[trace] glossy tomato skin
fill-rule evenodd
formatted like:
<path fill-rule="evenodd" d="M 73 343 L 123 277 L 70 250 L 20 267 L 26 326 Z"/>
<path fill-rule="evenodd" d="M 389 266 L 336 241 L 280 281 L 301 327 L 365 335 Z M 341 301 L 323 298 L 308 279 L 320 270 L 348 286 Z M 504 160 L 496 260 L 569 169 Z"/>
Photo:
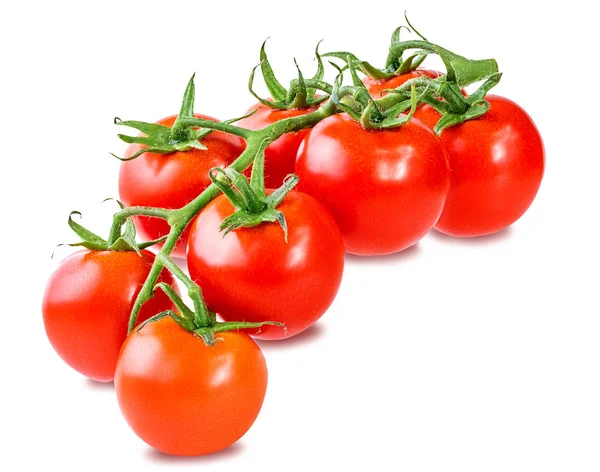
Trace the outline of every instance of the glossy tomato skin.
<path fill-rule="evenodd" d="M 520 218 L 533 202 L 543 178 L 545 163 L 545 156 L 542 138 L 533 121 L 521 107 L 507 98 L 493 95 L 486 95 L 492 107 L 484 116 L 444 130 L 440 137 L 447 151 L 452 173 L 451 189 L 442 214 L 435 229 L 448 235 L 469 237 L 490 234 L 506 228 Z M 432 127 L 440 116 L 430 107 L 424 107 L 415 114 Z"/>
<path fill-rule="evenodd" d="M 150 322 L 129 335 L 120 353 L 115 376 L 115 385 L 118 402 L 125 419 L 137 435 L 149 445 L 167 454 L 186 456 L 204 455 L 226 448 L 242 437 L 254 422 L 262 406 L 267 386 L 267 367 L 261 351 L 254 341 L 244 332 L 227 332 L 215 334 L 217 341 L 214 346 L 207 346 L 201 338 L 182 329 L 171 318 L 167 317 L 154 322 Z"/>
<path fill-rule="evenodd" d="M 191 277 L 201 286 L 208 306 L 227 321 L 275 321 L 285 323 L 288 332 L 277 326 L 265 326 L 252 334 L 261 339 L 281 339 L 295 335 L 314 324 L 333 302 L 341 282 L 344 263 L 344 251 L 341 235 L 331 215 L 318 201 L 303 193 L 291 191 L 277 208 L 285 215 L 288 228 L 288 240 L 286 244 L 282 228 L 276 223 L 265 223 L 252 228 L 239 228 L 224 236 L 219 230 L 220 222 L 234 211 L 231 205 L 222 194 L 207 206 L 195 220 L 190 235 L 188 251 L 188 266 Z"/>
<path fill-rule="evenodd" d="M 45 328 L 49 340 L 56 351 L 65 362 L 80 373 L 94 380 L 108 382 L 113 380 L 118 353 L 127 335 L 129 316 L 138 293 L 149 273 L 155 256 L 147 251 L 142 251 L 141 257 L 132 251 L 83 251 L 76 252 L 66 258 L 51 276 L 45 290 L 42 309 Z M 143 305 L 138 318 L 141 322 L 162 311 L 174 308 L 165 293 L 157 291 L 152 299 Z M 175 286 L 171 273 L 163 271 L 159 280 Z"/>
<path fill-rule="evenodd" d="M 171 209 L 181 208 L 199 195 L 211 182 L 208 174 L 212 167 L 226 167 L 240 155 L 246 145 L 242 138 L 216 131 L 201 140 L 208 150 L 193 149 L 183 152 L 176 152 L 169 154 L 144 153 L 132 160 L 122 162 L 119 177 L 119 193 L 121 201 L 128 206 L 147 206 Z M 134 219 L 140 234 L 146 240 L 152 240 L 168 234 L 170 228 L 167 222 L 161 219 L 139 216 Z M 188 231 L 184 231 L 172 255 L 185 258 Z M 138 144 L 132 144 L 126 149 L 125 158 L 131 156 L 142 147 Z M 171 128 L 177 116 L 171 116 L 156 122 Z M 196 117 L 216 121 L 216 119 L 197 113 Z"/>
<path fill-rule="evenodd" d="M 415 69 L 413 71 L 387 79 L 379 79 L 379 80 L 366 77 L 363 81 L 371 95 L 377 99 L 384 96 L 388 95 L 388 92 L 383 92 L 383 90 L 396 88 L 402 85 L 409 80 L 425 76 L 434 79 L 440 76 L 442 74 L 437 71 L 425 69 Z"/>
<path fill-rule="evenodd" d="M 294 172 L 295 160 L 298 149 L 308 130 L 302 130 L 297 132 L 289 133 L 284 134 L 269 145 L 265 152 L 265 186 L 268 188 L 277 188 L 281 186 L 283 181 L 287 175 Z M 262 129 L 277 121 L 307 114 L 315 110 L 314 108 L 279 110 L 273 109 L 261 104 L 256 104 L 247 111 L 247 113 L 257 110 L 254 114 L 237 122 L 239 126 L 254 130 Z M 246 175 L 250 175 L 249 170 Z"/>
<path fill-rule="evenodd" d="M 346 252 L 359 255 L 381 255 L 397 252 L 415 244 L 432 228 L 440 216 L 450 184 L 450 172 L 446 155 L 439 139 L 431 129 L 414 119 L 400 129 L 377 131 L 367 131 L 345 114 L 330 116 L 316 125 L 307 135 L 298 153 L 296 172 L 300 179 L 298 189 L 315 197 L 331 211 L 343 235 Z"/>

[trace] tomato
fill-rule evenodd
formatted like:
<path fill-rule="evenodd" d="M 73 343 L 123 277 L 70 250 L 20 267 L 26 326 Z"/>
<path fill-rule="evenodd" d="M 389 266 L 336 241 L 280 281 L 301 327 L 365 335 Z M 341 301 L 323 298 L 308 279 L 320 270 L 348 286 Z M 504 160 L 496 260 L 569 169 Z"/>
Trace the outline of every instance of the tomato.
<path fill-rule="evenodd" d="M 294 172 L 294 168 L 296 156 L 299 146 L 308 130 L 302 130 L 297 132 L 287 133 L 283 135 L 270 144 L 265 151 L 265 186 L 268 188 L 278 188 L 282 183 L 286 176 Z M 316 108 L 281 110 L 272 109 L 264 105 L 256 104 L 248 110 L 248 113 L 254 110 L 258 110 L 251 116 L 243 119 L 235 124 L 239 126 L 254 130 L 262 129 L 275 122 L 283 119 L 290 118 L 310 113 Z"/>
<path fill-rule="evenodd" d="M 67 364 L 85 376 L 98 381 L 108 382 L 113 380 L 118 353 L 127 335 L 129 316 L 138 293 L 148 275 L 155 256 L 147 251 L 142 251 L 142 257 L 132 251 L 84 251 L 74 252 L 64 260 L 50 277 L 45 290 L 42 309 L 46 333 L 54 349 Z M 142 308 L 138 318 L 141 322 L 162 311 L 173 308 L 172 303 L 165 294 L 159 291 Z M 175 284 L 170 273 L 163 271 L 159 280 L 171 285 Z"/>
<path fill-rule="evenodd" d="M 168 317 L 145 324 L 141 329 L 132 331 L 123 345 L 118 361 L 115 376 L 116 394 L 120 408 L 127 422 L 137 435 L 149 445 L 167 454 L 186 456 L 209 454 L 227 447 L 242 437 L 254 422 L 262 406 L 267 386 L 267 368 L 261 350 L 247 334 L 237 331 L 216 334 L 217 342 L 211 346 L 206 345 L 200 337 L 183 329 Z"/>
<path fill-rule="evenodd" d="M 478 236 L 496 232 L 512 224 L 522 216 L 532 203 L 540 186 L 544 172 L 545 160 L 543 143 L 539 132 L 530 117 L 519 105 L 504 97 L 487 94 L 486 99 L 491 105 L 490 110 L 481 117 L 444 130 L 440 136 L 447 152 L 452 172 L 451 187 L 444 209 L 435 229 L 446 234 L 456 236 Z M 428 106 L 417 111 L 415 116 L 432 126 L 438 121 L 440 115 Z"/>
<path fill-rule="evenodd" d="M 341 235 L 331 215 L 318 201 L 303 193 L 291 191 L 277 208 L 285 215 L 288 228 L 288 242 L 285 241 L 282 228 L 276 223 L 264 223 L 251 228 L 240 228 L 225 235 L 219 232 L 220 221 L 233 213 L 233 207 L 223 194 L 214 200 L 202 211 L 193 224 L 190 234 L 187 259 L 190 275 L 202 289 L 207 305 L 227 321 L 248 321 L 252 322 L 273 321 L 285 323 L 288 332 L 277 326 L 266 326 L 252 333 L 260 339 L 280 339 L 292 336 L 306 329 L 318 320 L 331 304 L 340 286 L 344 263 L 344 253 Z"/>
<path fill-rule="evenodd" d="M 208 174 L 211 167 L 226 167 L 241 154 L 245 146 L 243 139 L 223 132 L 215 131 L 201 141 L 208 150 L 191 149 L 184 152 L 176 152 L 168 154 L 144 153 L 132 160 L 122 162 L 119 177 L 119 198 L 128 206 L 148 206 L 172 209 L 181 208 L 199 195 L 211 182 Z M 134 218 L 140 234 L 146 240 L 156 239 L 169 233 L 170 227 L 164 219 L 139 216 Z M 185 253 L 188 231 L 184 231 L 172 255 L 185 258 Z M 126 150 L 125 159 L 140 150 L 142 146 L 138 144 L 132 144 Z M 177 116 L 171 116 L 156 122 L 171 128 Z M 195 117 L 217 121 L 213 118 L 197 114 Z"/>
<path fill-rule="evenodd" d="M 393 89 L 399 87 L 409 80 L 425 76 L 434 79 L 442 75 L 440 72 L 426 69 L 415 69 L 413 71 L 393 77 L 389 79 L 379 79 L 379 80 L 366 77 L 363 81 L 372 96 L 376 99 L 388 95 L 388 92 L 382 92 L 386 89 Z"/>
<path fill-rule="evenodd" d="M 436 223 L 441 213 L 450 184 L 450 173 L 447 158 L 440 140 L 431 129 L 414 119 L 399 129 L 368 132 L 344 113 L 327 118 L 316 125 L 307 135 L 299 151 L 296 166 L 296 174 L 301 178 L 297 188 L 315 197 L 331 211 L 342 233 L 347 252 L 360 255 L 380 255 L 400 251 L 418 242 Z"/>

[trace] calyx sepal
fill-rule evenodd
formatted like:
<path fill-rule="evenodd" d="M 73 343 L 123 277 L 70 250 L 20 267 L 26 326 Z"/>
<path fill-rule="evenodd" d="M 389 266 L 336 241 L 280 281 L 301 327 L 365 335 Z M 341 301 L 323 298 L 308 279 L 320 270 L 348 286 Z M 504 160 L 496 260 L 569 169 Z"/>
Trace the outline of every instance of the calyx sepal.
<path fill-rule="evenodd" d="M 104 239 L 97 235 L 74 220 L 73 215 L 83 216 L 79 211 L 73 211 L 69 214 L 68 221 L 68 225 L 82 241 L 65 245 L 73 247 L 84 247 L 87 249 L 95 251 L 134 251 L 141 256 L 141 251 L 153 245 L 163 242 L 167 238 L 165 236 L 155 240 L 138 243 L 136 240 L 136 231 L 135 226 L 131 218 L 126 219 L 125 228 L 113 241 Z M 125 208 L 121 202 L 117 201 L 121 209 Z M 63 243 L 58 246 L 63 246 Z"/>
<path fill-rule="evenodd" d="M 248 83 L 248 88 L 251 94 L 262 104 L 270 108 L 283 110 L 288 109 L 308 108 L 317 106 L 327 100 L 327 95 L 315 96 L 316 89 L 312 87 L 308 87 L 303 74 L 295 60 L 294 61 L 298 74 L 297 78 L 291 81 L 289 88 L 288 90 L 278 81 L 267 57 L 265 49 L 266 41 L 261 45 L 260 58 L 260 63 L 254 67 L 250 75 Z M 270 100 L 261 97 L 253 90 L 255 73 L 258 68 L 260 68 L 266 86 L 272 98 Z M 320 42 L 315 49 L 315 54 L 318 65 L 317 70 L 310 82 L 317 83 L 323 79 L 324 73 L 324 68 L 321 56 L 318 50 Z"/>
<path fill-rule="evenodd" d="M 284 179 L 282 186 L 267 196 L 262 195 L 248 182 L 247 178 L 233 169 L 212 168 L 210 172 L 210 177 L 214 184 L 221 190 L 231 203 L 235 210 L 233 214 L 227 217 L 221 222 L 220 229 L 225 235 L 234 230 L 244 227 L 254 227 L 267 222 L 275 222 L 280 225 L 284 233 L 284 238 L 287 243 L 288 231 L 287 224 L 284 214 L 275 208 L 282 202 L 284 198 L 299 182 L 299 177 L 292 173 Z"/>

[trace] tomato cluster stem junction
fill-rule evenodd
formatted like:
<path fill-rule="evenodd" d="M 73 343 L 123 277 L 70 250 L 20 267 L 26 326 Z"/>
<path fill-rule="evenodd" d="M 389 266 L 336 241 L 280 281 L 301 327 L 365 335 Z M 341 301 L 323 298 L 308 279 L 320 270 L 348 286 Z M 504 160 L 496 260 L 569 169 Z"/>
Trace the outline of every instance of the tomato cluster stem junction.
<path fill-rule="evenodd" d="M 180 209 L 154 213 L 145 207 L 129 207 L 114 215 L 112 231 L 117 232 L 129 217 L 136 215 L 154 216 L 166 219 L 172 228 L 155 260 L 148 277 L 138 294 L 132 310 L 129 322 L 129 332 L 135 327 L 139 313 L 143 304 L 152 297 L 155 285 L 163 268 L 168 263 L 172 269 L 175 264 L 169 257 L 183 231 L 199 212 L 213 199 L 222 192 L 217 185 L 211 184 L 194 200 Z M 255 156 L 262 150 L 265 141 L 271 142 L 286 133 L 293 132 L 312 127 L 323 119 L 341 111 L 332 101 L 328 100 L 317 110 L 308 114 L 281 120 L 260 130 L 252 131 L 230 124 L 195 118 L 186 118 L 185 125 L 222 131 L 242 137 L 246 140 L 246 148 L 242 153 L 228 168 L 241 173 L 254 163 Z"/>

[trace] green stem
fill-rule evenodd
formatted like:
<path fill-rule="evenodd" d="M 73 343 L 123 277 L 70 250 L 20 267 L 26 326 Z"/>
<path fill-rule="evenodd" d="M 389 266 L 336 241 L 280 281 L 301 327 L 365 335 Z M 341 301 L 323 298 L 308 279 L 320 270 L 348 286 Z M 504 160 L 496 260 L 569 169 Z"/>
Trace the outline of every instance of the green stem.
<path fill-rule="evenodd" d="M 171 210 L 161 208 L 138 206 L 134 206 L 132 207 L 126 207 L 114 216 L 113 223 L 109 235 L 109 245 L 118 240 L 121 235 L 121 227 L 130 216 L 144 216 L 160 218 L 168 220 L 173 211 Z"/>
<path fill-rule="evenodd" d="M 224 122 L 218 122 L 193 117 L 191 118 L 186 118 L 182 119 L 177 123 L 182 127 L 191 127 L 206 128 L 221 131 L 241 137 L 245 139 L 249 139 L 253 132 L 250 130 L 243 128 Z"/>
<path fill-rule="evenodd" d="M 425 77 L 418 77 L 407 81 L 400 86 L 394 89 L 394 92 L 376 101 L 378 106 L 381 111 L 385 111 L 405 100 L 410 96 L 411 87 L 414 85 L 420 93 L 427 88 L 431 89 L 433 95 L 443 98 L 447 104 L 448 108 L 454 113 L 463 113 L 468 107 L 468 103 L 464 96 L 447 82 L 443 82 Z M 434 106 L 432 100 L 421 99 Z"/>
<path fill-rule="evenodd" d="M 182 316 L 191 321 L 194 319 L 194 315 L 192 311 L 187 307 L 179 295 L 172 286 L 163 282 L 155 284 L 154 291 L 161 289 L 171 300 L 179 311 Z"/>
<path fill-rule="evenodd" d="M 143 304 L 152 297 L 153 289 L 164 265 L 185 283 L 189 290 L 193 282 L 170 260 L 169 255 L 173 250 L 179 238 L 187 226 L 194 218 L 220 191 L 216 185 L 211 184 L 195 200 L 178 210 L 169 210 L 168 222 L 171 226 L 170 232 L 155 260 L 148 276 L 136 298 L 129 320 L 129 332 L 135 327 L 139 313 Z M 186 121 L 192 126 L 196 126 L 223 131 L 240 136 L 246 139 L 247 143 L 246 150 L 229 166 L 241 173 L 252 164 L 254 158 L 265 140 L 273 141 L 284 134 L 312 127 L 320 121 L 327 117 L 340 112 L 338 108 L 330 99 L 318 109 L 311 113 L 281 120 L 257 131 L 251 131 L 227 124 L 193 118 Z M 195 307 L 196 314 L 200 314 L 199 326 L 208 326 L 211 322 L 207 312 L 201 307 Z M 127 218 L 122 216 L 124 210 L 115 215 L 113 225 L 117 225 Z M 127 215 L 138 214 L 130 208 Z"/>
<path fill-rule="evenodd" d="M 203 299 L 200 287 L 191 280 L 168 255 L 161 250 L 157 256 L 155 262 L 158 261 L 182 282 L 188 290 L 188 294 L 194 305 L 195 316 L 194 321 L 197 327 L 212 327 L 212 321 L 205 303 Z"/>
<path fill-rule="evenodd" d="M 393 68 L 396 63 L 399 63 L 402 56 L 405 51 L 411 49 L 419 49 L 437 53 L 435 45 L 429 42 L 421 40 L 410 40 L 408 41 L 398 42 L 391 45 L 389 49 L 389 53 L 387 63 Z M 394 70 L 390 70 L 387 72 L 394 72 Z"/>

